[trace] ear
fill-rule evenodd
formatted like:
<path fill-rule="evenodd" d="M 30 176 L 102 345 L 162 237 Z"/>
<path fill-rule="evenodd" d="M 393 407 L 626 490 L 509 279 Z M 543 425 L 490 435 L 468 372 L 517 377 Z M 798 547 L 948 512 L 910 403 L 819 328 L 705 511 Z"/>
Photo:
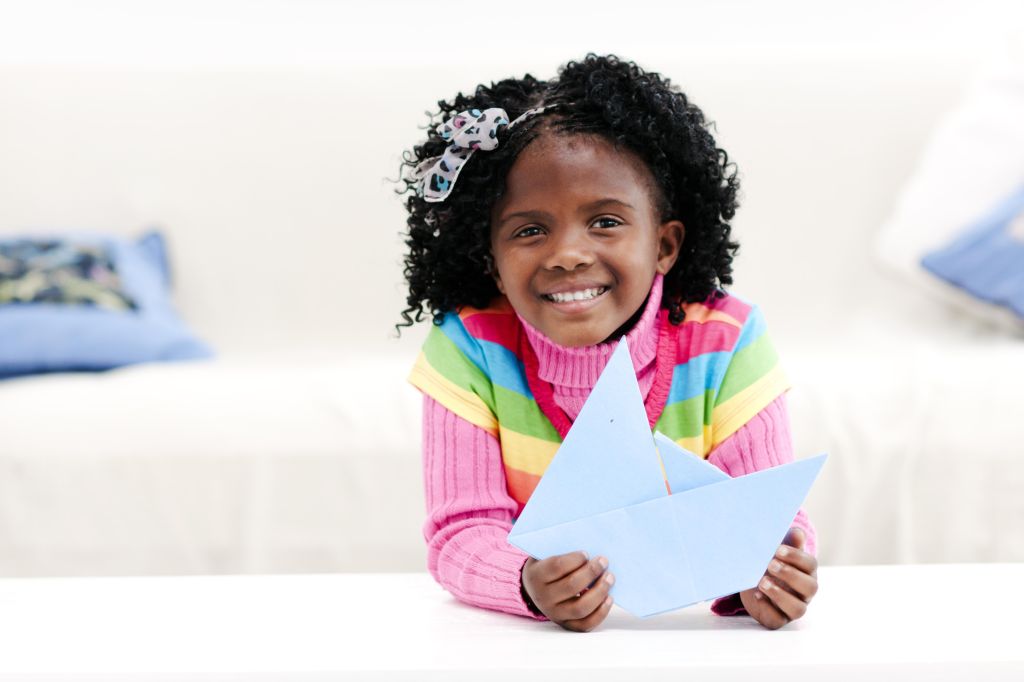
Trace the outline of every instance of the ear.
<path fill-rule="evenodd" d="M 677 260 L 685 235 L 685 228 L 682 222 L 677 220 L 663 222 L 659 227 L 657 272 L 666 275 L 671 269 Z"/>

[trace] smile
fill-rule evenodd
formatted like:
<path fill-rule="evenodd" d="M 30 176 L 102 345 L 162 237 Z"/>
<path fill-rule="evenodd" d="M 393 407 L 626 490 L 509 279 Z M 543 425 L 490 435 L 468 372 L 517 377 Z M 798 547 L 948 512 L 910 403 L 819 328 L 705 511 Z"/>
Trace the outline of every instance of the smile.
<path fill-rule="evenodd" d="M 609 287 L 595 287 L 572 292 L 563 292 L 547 294 L 542 294 L 543 299 L 556 303 L 568 303 L 580 301 L 587 301 L 595 299 L 605 293 Z"/>

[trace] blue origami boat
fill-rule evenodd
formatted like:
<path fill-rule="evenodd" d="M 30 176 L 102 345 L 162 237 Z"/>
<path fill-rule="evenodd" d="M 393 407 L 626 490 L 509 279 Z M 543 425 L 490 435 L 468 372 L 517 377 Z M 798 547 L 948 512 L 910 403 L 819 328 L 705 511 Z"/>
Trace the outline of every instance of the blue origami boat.
<path fill-rule="evenodd" d="M 616 581 L 611 590 L 615 603 L 638 617 L 646 617 L 752 588 L 759 582 L 824 463 L 825 454 L 734 478 L 657 432 L 652 436 L 626 342 L 621 340 L 573 425 L 510 532 L 508 541 L 538 559 L 581 550 L 592 556 L 606 556 Z"/>

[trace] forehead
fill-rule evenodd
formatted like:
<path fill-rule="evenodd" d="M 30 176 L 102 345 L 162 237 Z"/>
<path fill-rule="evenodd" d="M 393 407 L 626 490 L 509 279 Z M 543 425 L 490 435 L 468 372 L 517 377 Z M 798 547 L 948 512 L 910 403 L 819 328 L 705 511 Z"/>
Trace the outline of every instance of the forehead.
<path fill-rule="evenodd" d="M 546 132 L 531 143 L 520 153 L 506 177 L 504 196 L 495 207 L 496 211 L 523 208 L 522 204 L 545 203 L 585 203 L 599 199 L 616 198 L 637 208 L 654 210 L 657 185 L 647 165 L 633 152 L 596 135 L 569 135 Z"/>

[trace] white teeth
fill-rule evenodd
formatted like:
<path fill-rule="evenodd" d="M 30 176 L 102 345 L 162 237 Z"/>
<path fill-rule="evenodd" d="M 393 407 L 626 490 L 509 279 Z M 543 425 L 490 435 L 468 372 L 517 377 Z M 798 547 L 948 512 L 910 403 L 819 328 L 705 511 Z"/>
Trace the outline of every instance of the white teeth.
<path fill-rule="evenodd" d="M 566 292 L 549 294 L 545 296 L 555 302 L 564 302 L 590 300 L 597 297 L 605 291 L 607 287 L 599 287 L 573 292 Z"/>

